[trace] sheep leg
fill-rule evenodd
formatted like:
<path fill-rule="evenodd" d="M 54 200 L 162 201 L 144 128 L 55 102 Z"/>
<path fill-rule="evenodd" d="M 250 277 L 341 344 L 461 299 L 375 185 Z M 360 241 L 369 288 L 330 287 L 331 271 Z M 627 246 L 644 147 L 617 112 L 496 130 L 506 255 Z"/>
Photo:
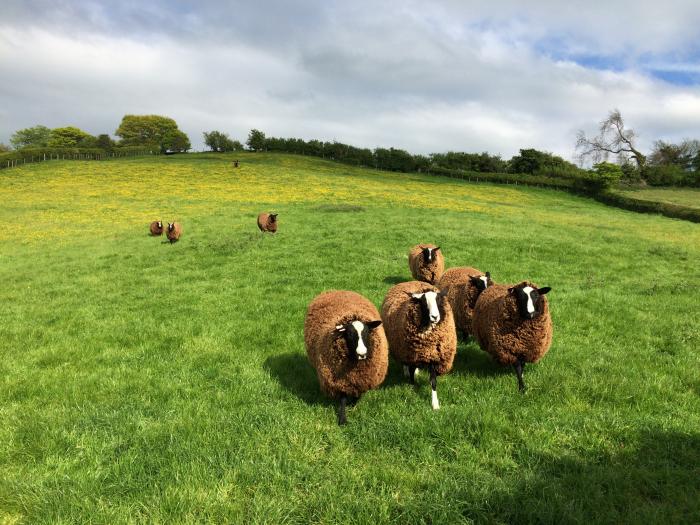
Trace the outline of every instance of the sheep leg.
<path fill-rule="evenodd" d="M 432 406 L 433 410 L 438 410 L 440 407 L 438 398 L 437 393 L 437 373 L 434 365 L 430 365 L 430 381 L 432 392 Z"/>
<path fill-rule="evenodd" d="M 518 387 L 520 392 L 523 393 L 526 387 L 523 379 L 524 369 L 525 364 L 519 357 L 514 366 L 518 381 Z"/>
<path fill-rule="evenodd" d="M 339 411 L 338 416 L 338 425 L 344 425 L 347 423 L 346 414 L 346 408 L 347 398 L 344 394 L 340 399 Z"/>

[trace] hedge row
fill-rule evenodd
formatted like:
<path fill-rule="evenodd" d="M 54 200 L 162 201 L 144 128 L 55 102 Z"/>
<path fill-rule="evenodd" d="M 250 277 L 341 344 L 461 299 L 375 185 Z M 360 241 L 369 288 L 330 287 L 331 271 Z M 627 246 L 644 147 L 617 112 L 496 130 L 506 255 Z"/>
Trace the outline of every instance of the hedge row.
<path fill-rule="evenodd" d="M 700 209 L 693 208 L 677 204 L 666 203 L 639 199 L 611 191 L 606 191 L 592 195 L 595 199 L 603 203 L 632 211 L 646 213 L 657 213 L 668 217 L 686 220 L 693 222 L 700 223 Z"/>

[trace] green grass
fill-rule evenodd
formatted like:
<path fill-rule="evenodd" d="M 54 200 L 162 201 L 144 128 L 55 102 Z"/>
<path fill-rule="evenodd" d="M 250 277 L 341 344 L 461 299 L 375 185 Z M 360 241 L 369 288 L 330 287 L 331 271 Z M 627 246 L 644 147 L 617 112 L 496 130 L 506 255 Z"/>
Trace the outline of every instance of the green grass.
<path fill-rule="evenodd" d="M 681 205 L 693 208 L 700 209 L 700 188 L 646 188 L 644 189 L 617 191 L 621 194 L 639 199 Z"/>
<path fill-rule="evenodd" d="M 241 154 L 242 167 L 234 172 L 228 156 L 202 155 L 101 162 L 50 162 L 3 171 L 0 179 L 0 523 L 496 523 L 700 523 L 700 328 L 698 324 L 700 224 L 623 211 L 558 191 L 470 183 L 436 177 L 380 173 L 301 157 Z M 302 343 L 306 304 L 319 292 L 333 288 L 357 290 L 379 305 L 391 284 L 409 277 L 406 253 L 412 243 L 433 241 L 442 246 L 448 266 L 475 265 L 505 283 L 527 278 L 548 287 L 555 332 L 551 352 L 538 364 L 526 368 L 527 394 L 519 395 L 514 374 L 495 365 L 473 342 L 461 342 L 453 373 L 438 380 L 442 410 L 432 412 L 425 374 L 415 389 L 405 383 L 393 362 L 385 384 L 349 410 L 347 427 L 336 426 L 335 405 L 321 395 Z M 148 222 L 159 218 L 183 222 L 183 238 L 173 246 L 146 235 Z M 254 219 L 261 210 L 279 212 L 280 230 L 276 236 L 259 235 Z"/>

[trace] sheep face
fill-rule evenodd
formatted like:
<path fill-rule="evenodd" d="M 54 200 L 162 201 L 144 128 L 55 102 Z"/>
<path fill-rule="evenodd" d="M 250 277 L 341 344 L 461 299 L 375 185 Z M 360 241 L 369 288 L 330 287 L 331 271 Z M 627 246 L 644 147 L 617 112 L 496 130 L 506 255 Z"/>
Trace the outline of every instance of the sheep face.
<path fill-rule="evenodd" d="M 163 225 L 161 221 L 158 221 L 157 224 L 158 228 L 162 229 L 163 227 Z"/>
<path fill-rule="evenodd" d="M 437 325 L 444 317 L 444 309 L 446 298 L 446 292 L 439 292 L 430 291 L 422 293 L 410 293 L 411 299 L 419 304 L 420 308 L 420 327 L 422 331 L 430 326 Z"/>
<path fill-rule="evenodd" d="M 486 274 L 482 276 L 470 276 L 470 281 L 473 286 L 475 286 L 479 293 L 483 292 L 488 286 L 492 286 L 493 282 L 491 279 L 490 272 L 486 272 Z"/>
<path fill-rule="evenodd" d="M 423 259 L 426 264 L 431 264 L 435 259 L 437 255 L 437 253 L 436 253 L 440 248 L 441 247 L 437 247 L 435 248 L 424 248 L 422 249 L 422 253 Z"/>
<path fill-rule="evenodd" d="M 168 227 L 167 228 L 169 232 L 172 232 L 174 229 L 174 223 L 168 223 Z"/>
<path fill-rule="evenodd" d="M 271 223 L 275 223 L 277 218 L 278 214 L 270 214 L 269 217 L 269 219 Z"/>
<path fill-rule="evenodd" d="M 515 298 L 520 317 L 527 320 L 533 319 L 542 314 L 543 306 L 543 296 L 549 292 L 552 288 L 546 287 L 537 289 L 526 284 L 522 284 L 508 289 L 508 293 Z"/>
<path fill-rule="evenodd" d="M 342 325 L 336 325 L 336 332 L 343 337 L 347 348 L 349 359 L 364 360 L 368 357 L 369 349 L 369 332 L 381 325 L 381 320 L 377 320 L 366 323 L 359 321 L 355 321 Z"/>

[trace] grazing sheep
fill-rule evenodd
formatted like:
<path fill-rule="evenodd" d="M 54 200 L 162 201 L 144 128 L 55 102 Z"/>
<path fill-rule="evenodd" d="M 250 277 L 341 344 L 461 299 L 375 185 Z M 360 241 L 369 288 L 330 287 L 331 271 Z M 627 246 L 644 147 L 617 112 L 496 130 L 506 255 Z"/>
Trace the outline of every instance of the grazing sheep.
<path fill-rule="evenodd" d="M 150 225 L 150 234 L 153 236 L 160 236 L 162 235 L 164 230 L 162 221 L 153 221 Z"/>
<path fill-rule="evenodd" d="M 380 385 L 386 376 L 388 367 L 388 353 L 387 342 L 378 311 L 371 302 L 359 294 L 349 291 L 327 291 L 317 296 L 309 305 L 304 326 L 304 337 L 309 361 L 316 370 L 322 392 L 331 397 L 340 399 L 338 418 L 338 425 L 346 424 L 345 408 L 348 398 L 358 399 L 363 393 Z"/>
<path fill-rule="evenodd" d="M 166 235 L 171 244 L 178 241 L 182 233 L 182 226 L 176 222 L 168 223 Z"/>
<path fill-rule="evenodd" d="M 238 168 L 239 166 L 239 162 L 238 160 L 234 160 L 233 162 L 233 166 L 234 168 Z"/>
<path fill-rule="evenodd" d="M 455 267 L 447 270 L 440 279 L 437 286 L 446 293 L 455 319 L 455 324 L 465 337 L 472 334 L 472 320 L 473 310 L 480 293 L 493 284 L 489 272 L 484 273 L 473 267 Z"/>
<path fill-rule="evenodd" d="M 473 314 L 473 333 L 482 349 L 488 353 L 500 364 L 513 366 L 517 375 L 519 390 L 524 392 L 523 370 L 526 363 L 537 363 L 547 352 L 551 344 L 552 336 L 552 324 L 547 301 L 545 295 L 552 289 L 548 287 L 539 288 L 532 283 L 525 281 L 511 287 L 504 285 L 494 285 L 489 287 L 479 296 Z"/>
<path fill-rule="evenodd" d="M 409 254 L 409 266 L 414 279 L 434 284 L 439 280 L 444 271 L 444 259 L 439 247 L 432 244 L 418 244 L 410 249 Z"/>
<path fill-rule="evenodd" d="M 268 232 L 275 233 L 277 230 L 277 218 L 278 214 L 260 213 L 257 219 L 257 223 L 260 231 L 264 232 Z"/>
<path fill-rule="evenodd" d="M 427 283 L 416 281 L 411 281 L 394 285 L 387 293 L 381 308 L 381 316 L 389 345 L 390 354 L 399 362 L 404 365 L 404 371 L 414 384 L 416 368 L 425 368 L 429 371 L 432 391 L 432 409 L 440 409 L 437 393 L 437 376 L 446 374 L 451 370 L 457 347 L 456 331 L 452 311 L 445 294 L 435 287 Z"/>

